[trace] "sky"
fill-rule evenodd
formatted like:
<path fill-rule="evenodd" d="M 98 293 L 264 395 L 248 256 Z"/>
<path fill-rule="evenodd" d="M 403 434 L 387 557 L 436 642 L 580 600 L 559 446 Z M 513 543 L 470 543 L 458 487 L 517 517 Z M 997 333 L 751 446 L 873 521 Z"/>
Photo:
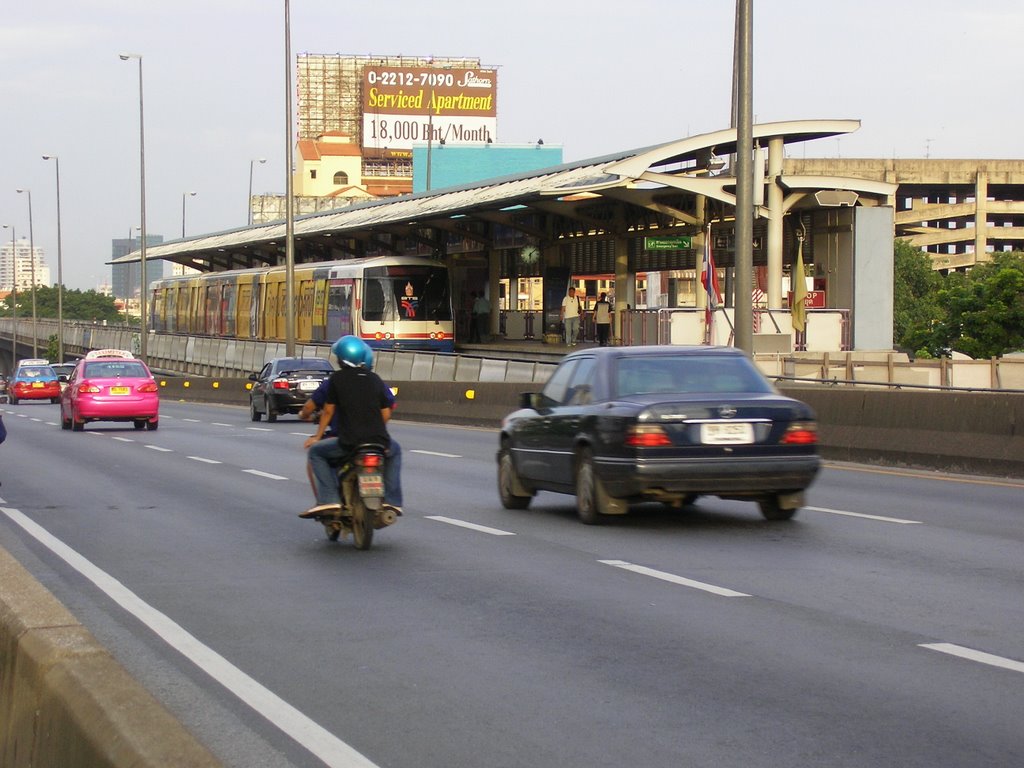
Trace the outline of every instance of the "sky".
<path fill-rule="evenodd" d="M 627 3 L 596 3 L 591 0 L 519 0 L 515 2 L 290 0 L 291 62 L 285 66 L 285 0 L 4 0 L 0 36 L 0 224 L 12 224 L 19 239 L 29 234 L 29 197 L 16 189 L 31 189 L 33 238 L 57 281 L 57 164 L 42 155 L 59 156 L 62 266 L 65 287 L 88 290 L 110 281 L 111 240 L 136 235 L 141 220 L 138 60 L 120 61 L 121 52 L 143 56 L 147 233 L 177 240 L 182 234 L 182 199 L 189 237 L 245 226 L 250 164 L 253 160 L 253 193 L 284 194 L 286 149 L 285 78 L 299 53 L 474 57 L 498 69 L 497 143 L 561 145 L 566 163 L 714 131 L 729 127 L 735 0 L 632 0 Z M 1024 37 L 1024 5 L 1018 0 L 951 2 L 944 0 L 860 0 L 854 4 L 813 0 L 753 0 L 753 110 L 755 122 L 807 119 L 859 119 L 860 131 L 788 149 L 795 157 L 1020 158 L 1024 155 L 1024 68 L 1020 64 L 1019 43 Z"/>

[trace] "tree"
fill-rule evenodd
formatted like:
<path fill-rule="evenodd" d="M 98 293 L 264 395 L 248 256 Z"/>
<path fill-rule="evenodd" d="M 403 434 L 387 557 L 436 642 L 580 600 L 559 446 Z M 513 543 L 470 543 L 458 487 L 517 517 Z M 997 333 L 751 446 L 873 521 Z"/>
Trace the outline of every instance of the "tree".
<path fill-rule="evenodd" d="M 65 320 L 103 321 L 124 322 L 124 317 L 118 310 L 112 297 L 91 290 L 85 291 L 64 288 L 62 302 L 62 313 Z M 36 286 L 36 316 L 40 318 L 58 318 L 58 299 L 56 286 Z M 18 295 L 18 316 L 26 317 L 31 314 L 31 291 L 22 289 Z M 8 317 L 12 316 L 10 296 L 0 307 L 0 316 Z"/>
<path fill-rule="evenodd" d="M 935 338 L 948 348 L 978 359 L 999 356 L 1007 352 L 1024 349 L 1024 253 L 994 253 L 992 261 L 978 264 L 968 272 L 950 274 L 936 296 L 945 316 L 937 325 Z"/>
<path fill-rule="evenodd" d="M 932 268 L 932 262 L 928 254 L 915 248 L 904 240 L 896 239 L 894 246 L 894 292 L 893 337 L 897 347 L 914 353 L 919 356 L 934 356 L 931 349 L 934 324 L 942 318 L 942 312 L 937 302 L 938 293 L 942 286 L 942 276 Z"/>

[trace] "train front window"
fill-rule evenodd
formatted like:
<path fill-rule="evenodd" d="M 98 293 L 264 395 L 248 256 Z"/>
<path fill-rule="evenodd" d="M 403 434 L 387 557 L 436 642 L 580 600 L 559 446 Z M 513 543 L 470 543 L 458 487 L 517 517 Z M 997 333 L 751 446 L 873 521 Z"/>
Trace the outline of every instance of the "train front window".
<path fill-rule="evenodd" d="M 363 318 L 369 321 L 393 321 L 397 320 L 428 321 L 451 321 L 451 309 L 446 269 L 420 266 L 396 265 L 394 266 L 367 268 L 364 275 Z"/>

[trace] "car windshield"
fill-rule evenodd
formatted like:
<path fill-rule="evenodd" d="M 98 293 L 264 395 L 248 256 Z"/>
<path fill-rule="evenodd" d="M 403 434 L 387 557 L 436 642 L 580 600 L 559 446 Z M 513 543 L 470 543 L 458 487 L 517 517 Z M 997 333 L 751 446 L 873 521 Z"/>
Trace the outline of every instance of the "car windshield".
<path fill-rule="evenodd" d="M 281 360 L 277 367 L 279 375 L 287 372 L 308 371 L 332 371 L 333 369 L 330 363 L 326 360 L 315 358 L 313 359 L 289 359 Z"/>
<path fill-rule="evenodd" d="M 84 376 L 90 378 L 148 378 L 148 374 L 142 363 L 135 361 L 113 361 L 91 362 L 85 365 Z"/>
<path fill-rule="evenodd" d="M 48 366 L 23 366 L 17 372 L 17 377 L 22 378 L 32 379 L 39 378 L 55 378 L 57 374 Z"/>
<path fill-rule="evenodd" d="M 623 357 L 617 361 L 614 379 L 615 391 L 619 397 L 649 394 L 702 394 L 771 393 L 773 389 L 770 384 L 746 358 L 705 355 L 681 355 L 645 356 Z"/>

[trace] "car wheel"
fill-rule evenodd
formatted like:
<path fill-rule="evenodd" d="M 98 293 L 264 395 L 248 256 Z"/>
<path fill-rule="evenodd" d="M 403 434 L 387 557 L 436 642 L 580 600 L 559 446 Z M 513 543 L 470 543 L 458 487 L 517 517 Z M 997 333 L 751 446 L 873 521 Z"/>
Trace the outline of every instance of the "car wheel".
<path fill-rule="evenodd" d="M 251 421 L 255 422 L 259 422 L 261 419 L 261 414 L 256 408 L 255 404 L 255 400 L 251 398 L 250 401 L 250 415 Z"/>
<path fill-rule="evenodd" d="M 133 421 L 133 425 L 135 430 L 141 430 L 145 429 L 146 425 L 146 420 L 142 419 L 137 419 Z"/>
<path fill-rule="evenodd" d="M 72 427 L 72 422 L 70 418 L 64 418 L 63 411 L 61 413 L 61 428 L 64 430 L 70 430 Z"/>
<path fill-rule="evenodd" d="M 515 492 L 524 489 L 515 469 L 511 454 L 507 446 L 502 446 L 498 467 L 498 489 L 503 508 L 521 510 L 528 507 L 532 499 L 532 495 L 520 495 Z"/>
<path fill-rule="evenodd" d="M 268 397 L 265 402 L 266 411 L 267 419 L 268 423 L 272 423 L 276 422 L 278 414 L 277 411 L 273 410 L 271 401 Z"/>
<path fill-rule="evenodd" d="M 17 397 L 13 395 L 10 395 L 8 400 L 10 405 L 17 405 L 18 401 Z"/>
<path fill-rule="evenodd" d="M 151 420 L 146 422 L 146 429 L 149 431 L 154 431 L 158 429 L 159 424 L 158 420 Z"/>
<path fill-rule="evenodd" d="M 602 523 L 604 515 L 625 513 L 627 507 L 626 502 L 609 496 L 594 470 L 592 454 L 590 448 L 582 448 L 577 456 L 576 475 L 576 487 L 577 515 L 584 524 L 592 525 Z"/>
<path fill-rule="evenodd" d="M 771 496 L 760 499 L 758 502 L 761 512 L 765 519 L 772 521 L 783 521 L 791 519 L 797 512 L 797 508 L 785 509 L 781 507 L 777 496 Z"/>
<path fill-rule="evenodd" d="M 51 404 L 58 404 L 60 403 L 60 399 L 59 397 L 55 397 L 50 399 Z"/>
<path fill-rule="evenodd" d="M 83 420 L 79 420 L 72 411 L 71 423 L 71 427 L 73 431 L 83 431 L 85 426 L 85 422 Z"/>

